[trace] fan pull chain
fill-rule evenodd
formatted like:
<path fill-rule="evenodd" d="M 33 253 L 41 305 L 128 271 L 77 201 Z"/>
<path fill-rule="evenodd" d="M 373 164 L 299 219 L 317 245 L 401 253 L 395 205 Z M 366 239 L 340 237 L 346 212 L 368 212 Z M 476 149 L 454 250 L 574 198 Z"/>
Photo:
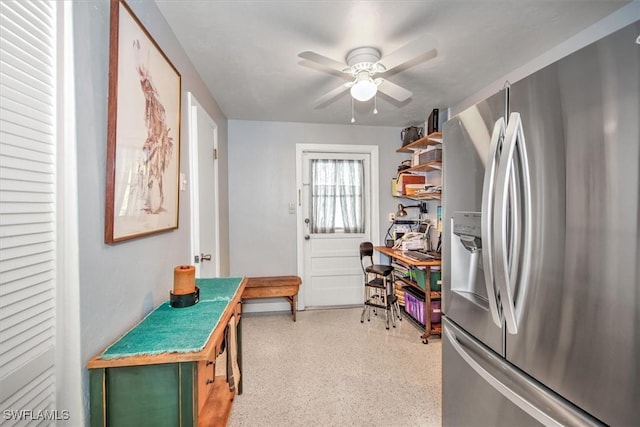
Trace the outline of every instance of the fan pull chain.
<path fill-rule="evenodd" d="M 378 113 L 377 106 L 377 92 L 375 96 L 374 94 L 374 108 L 373 113 L 374 115 Z"/>
<path fill-rule="evenodd" d="M 353 123 L 355 122 L 354 107 L 354 100 L 352 96 L 351 101 L 351 108 L 352 112 L 351 123 Z"/>

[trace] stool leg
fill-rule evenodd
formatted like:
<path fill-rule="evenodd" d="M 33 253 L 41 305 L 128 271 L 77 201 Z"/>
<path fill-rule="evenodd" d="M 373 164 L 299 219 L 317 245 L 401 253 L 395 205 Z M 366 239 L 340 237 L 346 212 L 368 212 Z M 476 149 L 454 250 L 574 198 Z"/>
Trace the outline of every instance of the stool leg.
<path fill-rule="evenodd" d="M 375 290 L 370 288 L 365 285 L 364 290 L 364 306 L 363 311 L 361 315 L 361 323 L 365 322 L 364 321 L 365 313 L 367 316 L 367 321 L 370 321 L 371 315 L 371 306 L 366 303 L 377 297 Z M 374 314 L 378 315 L 376 314 L 374 306 Z"/>
<path fill-rule="evenodd" d="M 385 276 L 383 280 L 384 282 L 384 288 L 382 292 L 382 306 L 384 307 L 385 313 L 385 323 L 386 329 L 389 329 L 389 306 L 387 296 L 387 279 Z"/>
<path fill-rule="evenodd" d="M 396 327 L 395 316 L 394 312 L 395 308 L 396 302 L 394 302 L 389 304 L 389 308 L 391 319 L 392 325 L 394 328 Z M 389 300 L 389 297 L 388 298 Z"/>
<path fill-rule="evenodd" d="M 368 306 L 366 304 L 368 300 L 368 289 L 366 285 L 367 277 L 365 274 L 364 278 L 365 282 L 364 291 L 364 297 L 363 310 L 361 316 L 361 323 L 365 322 L 364 321 L 365 314 L 367 310 Z"/>

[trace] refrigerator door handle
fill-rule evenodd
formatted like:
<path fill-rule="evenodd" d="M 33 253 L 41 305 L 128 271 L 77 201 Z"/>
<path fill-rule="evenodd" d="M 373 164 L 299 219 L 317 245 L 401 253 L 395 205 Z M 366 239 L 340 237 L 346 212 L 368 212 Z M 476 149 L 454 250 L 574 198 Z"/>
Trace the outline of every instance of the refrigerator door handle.
<path fill-rule="evenodd" d="M 533 230 L 533 226 L 532 222 L 533 216 L 532 205 L 531 180 L 526 143 L 521 115 L 518 113 L 512 113 L 514 124 L 515 140 L 517 141 L 516 148 L 517 155 L 519 160 L 521 184 L 520 188 L 521 194 L 519 209 L 524 210 L 522 217 L 522 240 L 517 242 L 519 250 L 522 251 L 521 262 L 517 269 L 518 273 L 510 283 L 519 283 L 518 301 L 522 302 L 528 290 L 530 269 L 532 260 Z M 512 298 L 511 303 L 516 312 L 516 318 L 521 318 L 521 312 L 523 307 L 522 303 L 516 305 L 516 301 Z"/>
<path fill-rule="evenodd" d="M 474 341 L 468 334 L 455 325 L 445 317 L 443 321 L 443 339 L 447 341 L 457 353 L 479 376 L 507 399 L 545 426 L 565 426 L 569 425 L 592 426 L 601 426 L 599 422 L 576 408 L 547 391 L 527 376 L 519 372 L 504 360 Z"/>
<path fill-rule="evenodd" d="M 496 192 L 496 213 L 494 217 L 494 228 L 497 237 L 495 245 L 497 262 L 496 273 L 496 280 L 500 293 L 503 311 L 508 332 L 517 335 L 518 327 L 514 287 L 518 283 L 520 296 L 525 294 L 531 259 L 532 208 L 531 203 L 531 189 L 526 146 L 520 113 L 511 113 L 505 134 L 505 141 L 503 145 L 497 177 Z M 508 230 L 509 218 L 513 219 L 511 230 Z M 515 156 L 517 156 L 519 168 L 514 167 Z M 519 171 L 519 180 L 513 175 Z M 522 229 L 519 223 L 521 217 L 523 220 Z M 516 181 L 522 184 L 519 186 L 514 185 Z M 507 249 L 511 243 L 510 254 Z M 512 212 L 508 211 L 510 205 Z M 511 242 L 507 241 L 510 236 Z"/>
<path fill-rule="evenodd" d="M 504 118 L 500 118 L 495 123 L 489 148 L 489 153 L 486 166 L 483 185 L 482 200 L 481 232 L 482 238 L 482 254 L 484 277 L 492 320 L 498 327 L 502 327 L 502 322 L 500 316 L 495 289 L 494 259 L 493 254 L 493 210 L 495 194 L 495 182 L 497 169 L 496 167 L 499 157 L 499 149 L 504 138 L 505 132 L 505 123 Z"/>

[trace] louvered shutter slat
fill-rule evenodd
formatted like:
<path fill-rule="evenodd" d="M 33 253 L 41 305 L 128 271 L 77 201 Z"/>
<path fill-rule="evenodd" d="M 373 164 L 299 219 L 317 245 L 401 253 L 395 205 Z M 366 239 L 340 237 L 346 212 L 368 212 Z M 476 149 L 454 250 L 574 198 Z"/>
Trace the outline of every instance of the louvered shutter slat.
<path fill-rule="evenodd" d="M 2 184 L 0 181 L 0 199 L 4 203 L 8 203 L 12 202 L 19 203 L 53 203 L 53 198 L 51 194 L 35 192 L 22 193 L 15 191 L 2 191 L 1 188 Z"/>
<path fill-rule="evenodd" d="M 29 373 L 35 379 L 26 387 L 20 390 L 16 393 L 7 397 L 6 403 L 5 407 L 16 408 L 27 408 L 37 402 L 43 403 L 42 396 L 46 396 L 52 393 L 51 388 L 55 386 L 55 378 L 50 371 L 50 366 L 43 364 L 39 368 Z"/>
<path fill-rule="evenodd" d="M 50 104 L 32 96 L 30 94 L 12 87 L 2 87 L 2 94 L 3 100 L 2 107 L 11 110 L 15 110 L 14 104 L 22 108 L 28 108 L 36 110 L 46 114 L 53 114 L 54 112 Z"/>
<path fill-rule="evenodd" d="M 22 101 L 32 106 L 36 105 L 49 104 L 48 102 L 53 95 L 51 88 L 46 85 L 38 84 L 37 87 L 30 85 L 25 80 L 22 75 L 13 76 L 16 74 L 14 67 L 8 68 L 5 64 L 4 58 L 0 58 L 0 75 L 2 78 L 2 84 L 0 84 L 0 92 L 4 97 L 6 92 L 11 99 L 17 100 L 22 97 Z"/>
<path fill-rule="evenodd" d="M 52 97 L 54 96 L 52 81 L 48 80 L 42 80 L 41 78 L 46 76 L 37 70 L 24 70 L 20 68 L 20 65 L 29 65 L 27 64 L 20 64 L 17 57 L 10 51 L 8 52 L 3 52 L 2 60 L 0 62 L 2 65 L 2 74 L 15 79 L 21 81 L 26 85 L 32 86 L 40 97 Z M 32 74 L 27 74 L 28 71 Z"/>
<path fill-rule="evenodd" d="M 53 171 L 46 173 L 42 173 L 42 171 L 27 171 L 19 169 L 8 168 L 4 168 L 0 173 L 0 179 L 5 179 L 17 181 L 23 181 L 40 182 L 53 183 Z M 44 164 L 43 160 L 44 154 L 32 151 L 22 150 L 22 155 L 33 161 L 42 163 Z M 5 157 L 15 157 L 15 153 L 11 153 L 12 154 Z"/>
<path fill-rule="evenodd" d="M 7 180 L 2 179 L 0 182 L 0 190 L 10 192 L 20 192 L 21 187 L 24 187 L 24 183 L 19 181 Z M 51 184 L 31 182 L 30 184 L 30 188 L 27 194 L 34 193 L 49 193 L 54 186 Z M 0 162 L 4 159 L 0 158 Z"/>
<path fill-rule="evenodd" d="M 37 286 L 42 283 L 46 283 L 53 279 L 53 275 L 50 270 L 46 270 L 38 273 L 35 272 L 31 275 L 11 282 L 0 288 L 0 295 L 7 295 L 11 293 L 16 292 L 23 288 L 27 288 Z"/>
<path fill-rule="evenodd" d="M 21 203 L 17 204 L 11 203 L 0 204 L 0 215 L 6 214 L 23 213 L 45 212 L 49 212 L 53 213 L 52 207 L 48 204 L 42 203 Z M 3 248 L 7 246 L 3 246 Z"/>
<path fill-rule="evenodd" d="M 6 317 L 2 327 L 2 333 L 6 336 L 11 336 L 15 335 L 11 332 L 11 328 L 16 326 L 30 318 L 46 319 L 52 317 L 49 308 L 53 307 L 53 301 L 50 300 L 50 296 L 43 292 L 35 293 L 28 298 L 23 300 L 23 307 L 18 311 L 14 306 L 10 305 L 1 308 L 6 311 Z"/>
<path fill-rule="evenodd" d="M 42 252 L 37 252 L 27 256 L 4 260 L 0 264 L 0 273 L 11 272 L 9 271 L 17 270 L 22 268 L 26 268 L 50 261 L 52 257 L 52 250 Z"/>
<path fill-rule="evenodd" d="M 43 112 L 34 107 L 42 106 L 42 103 L 35 102 L 29 100 L 29 105 L 3 97 L 2 107 L 0 110 L 0 117 L 4 120 L 10 122 L 21 122 L 23 126 L 35 127 L 45 132 L 51 129 L 53 117 L 51 115 L 53 108 L 52 106 L 47 106 Z"/>

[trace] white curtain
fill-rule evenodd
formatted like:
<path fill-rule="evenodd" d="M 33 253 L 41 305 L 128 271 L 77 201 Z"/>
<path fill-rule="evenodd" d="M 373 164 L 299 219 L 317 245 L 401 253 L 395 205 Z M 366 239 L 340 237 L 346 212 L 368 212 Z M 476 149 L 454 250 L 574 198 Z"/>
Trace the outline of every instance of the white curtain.
<path fill-rule="evenodd" d="M 311 217 L 311 233 L 334 233 L 338 232 L 351 233 L 363 233 L 365 228 L 364 219 L 364 164 L 363 160 L 312 159 L 311 164 L 311 200 L 312 204 Z"/>

